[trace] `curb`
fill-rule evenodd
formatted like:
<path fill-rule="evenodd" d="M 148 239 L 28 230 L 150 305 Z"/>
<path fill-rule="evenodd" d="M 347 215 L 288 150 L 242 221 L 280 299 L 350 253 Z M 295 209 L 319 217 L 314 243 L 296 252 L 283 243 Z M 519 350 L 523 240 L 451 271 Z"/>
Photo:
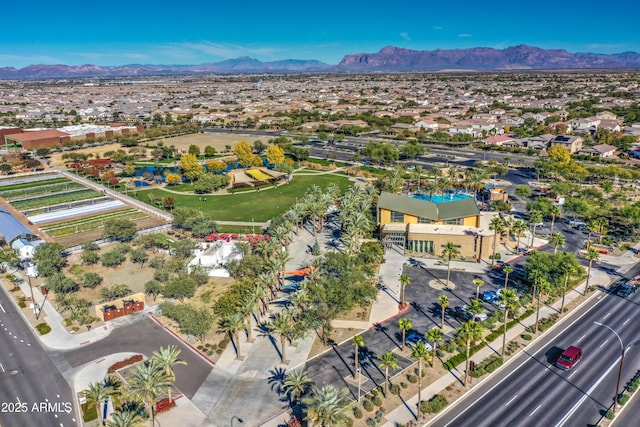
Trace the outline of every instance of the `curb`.
<path fill-rule="evenodd" d="M 397 313 L 384 319 L 380 321 L 375 322 L 366 330 L 371 330 L 377 327 L 376 326 L 376 325 L 380 325 L 389 321 L 397 317 L 407 313 L 412 307 L 410 303 L 406 303 L 406 308 L 405 308 Z"/>
<path fill-rule="evenodd" d="M 548 329 L 543 332 L 526 346 L 522 348 L 508 360 L 497 370 L 492 373 L 493 374 L 500 372 L 505 368 L 513 363 L 520 355 L 524 353 L 527 348 L 534 344 L 542 338 L 547 336 L 548 333 L 555 330 L 560 325 L 566 322 L 572 316 L 565 316 Z M 467 394 L 472 392 L 479 386 L 480 386 L 493 377 L 491 374 L 486 376 L 478 382 L 470 389 L 464 393 L 457 399 L 447 406 L 445 411 L 438 413 L 438 415 L 426 423 L 421 425 L 427 426 L 438 420 L 443 415 L 447 413 L 461 403 Z M 573 310 L 577 310 L 584 306 L 597 296 L 598 292 L 595 292 L 578 306 Z M 575 322 L 580 319 L 582 315 L 573 321 Z M 595 304 L 590 307 L 594 307 L 597 305 Z M 588 311 L 582 314 L 585 315 Z M 522 322 L 519 323 L 524 326 Z M 599 300 L 603 301 L 604 299 Z"/>
<path fill-rule="evenodd" d="M 626 404 L 622 405 L 620 405 L 615 417 L 608 423 L 609 427 L 613 426 L 621 413 L 625 410 L 625 408 L 629 406 L 628 404 L 631 403 L 632 399 L 638 395 L 640 391 L 639 387 L 635 392 L 630 395 L 629 399 Z M 604 416 L 598 420 L 598 424 L 599 423 L 603 420 Z M 623 395 L 624 393 L 624 389 L 622 393 Z"/>
<path fill-rule="evenodd" d="M 164 329 L 183 343 L 195 353 L 212 366 L 214 367 L 216 366 L 215 362 L 210 359 L 199 350 L 192 345 L 186 341 L 178 334 L 159 320 L 152 312 L 147 312 L 150 318 Z"/>

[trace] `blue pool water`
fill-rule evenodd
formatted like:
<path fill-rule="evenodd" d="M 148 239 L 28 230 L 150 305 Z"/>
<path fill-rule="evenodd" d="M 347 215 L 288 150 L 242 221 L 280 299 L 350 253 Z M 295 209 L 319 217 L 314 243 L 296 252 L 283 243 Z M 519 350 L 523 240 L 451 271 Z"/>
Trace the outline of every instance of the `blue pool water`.
<path fill-rule="evenodd" d="M 140 181 L 136 180 L 134 183 L 135 187 L 145 187 L 150 185 L 150 183 L 144 181 Z"/>
<path fill-rule="evenodd" d="M 426 201 L 430 201 L 434 203 L 439 204 L 453 201 L 457 201 L 472 198 L 473 196 L 467 193 L 448 193 L 443 195 L 441 194 L 434 194 L 432 198 L 430 198 L 429 194 L 415 194 L 411 196 L 413 198 Z"/>

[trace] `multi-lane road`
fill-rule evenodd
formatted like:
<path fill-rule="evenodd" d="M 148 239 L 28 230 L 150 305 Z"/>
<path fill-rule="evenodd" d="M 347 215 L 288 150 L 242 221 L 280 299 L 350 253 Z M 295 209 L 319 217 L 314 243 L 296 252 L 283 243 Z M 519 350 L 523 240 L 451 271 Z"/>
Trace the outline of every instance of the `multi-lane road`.
<path fill-rule="evenodd" d="M 5 291 L 4 285 L 0 285 L 0 336 L 0 425 L 4 427 L 69 427 L 78 425 L 75 405 L 70 387 L 47 354 L 32 330 L 25 322 Z"/>
<path fill-rule="evenodd" d="M 444 414 L 428 425 L 435 426 L 493 426 L 497 425 L 567 427 L 595 425 L 613 401 L 617 378 L 621 350 L 619 341 L 611 331 L 604 327 L 595 325 L 595 321 L 603 323 L 616 330 L 625 346 L 640 337 L 640 320 L 637 316 L 640 294 L 627 299 L 602 292 L 568 319 L 562 327 L 530 346 L 499 373 L 466 395 Z M 582 361 L 571 371 L 566 372 L 555 367 L 554 362 L 560 352 L 572 345 L 582 347 L 584 355 Z M 640 348 L 634 346 L 626 353 L 622 381 L 622 386 L 633 376 L 640 366 Z M 626 275 L 638 274 L 640 267 L 636 267 Z"/>

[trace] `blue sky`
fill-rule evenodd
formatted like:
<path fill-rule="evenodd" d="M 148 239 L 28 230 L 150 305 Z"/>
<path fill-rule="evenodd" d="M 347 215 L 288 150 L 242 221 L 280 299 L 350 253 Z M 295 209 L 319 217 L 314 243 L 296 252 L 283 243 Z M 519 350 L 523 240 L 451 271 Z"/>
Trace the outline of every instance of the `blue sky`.
<path fill-rule="evenodd" d="M 142 64 L 196 64 L 246 56 L 266 61 L 282 59 L 317 59 L 334 65 L 349 53 L 374 52 L 389 45 L 421 50 L 463 48 L 482 46 L 498 48 L 524 44 L 546 48 L 561 48 L 573 52 L 617 53 L 627 51 L 640 51 L 640 33 L 637 29 L 640 4 L 637 0 L 622 0 L 612 3 L 589 0 L 504 2 L 407 0 L 400 2 L 373 0 L 327 0 L 312 2 L 284 0 L 274 2 L 247 0 L 243 1 L 191 0 L 187 2 L 160 0 L 141 0 L 125 2 L 102 2 L 33 0 L 27 9 L 22 2 L 7 2 L 2 11 L 6 21 L 0 37 L 0 67 L 9 66 L 20 68 L 31 64 L 106 65 Z"/>

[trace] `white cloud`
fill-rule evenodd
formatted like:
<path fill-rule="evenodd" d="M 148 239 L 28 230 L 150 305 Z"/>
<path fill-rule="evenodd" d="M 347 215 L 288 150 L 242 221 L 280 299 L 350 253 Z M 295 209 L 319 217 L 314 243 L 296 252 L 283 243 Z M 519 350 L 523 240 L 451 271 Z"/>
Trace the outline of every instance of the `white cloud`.
<path fill-rule="evenodd" d="M 15 63 L 34 64 L 45 63 L 49 64 L 56 63 L 61 63 L 65 62 L 60 59 L 46 55 L 27 55 L 5 54 L 0 54 L 0 63 Z"/>
<path fill-rule="evenodd" d="M 266 47 L 258 47 L 218 43 L 208 42 L 183 42 L 169 43 L 166 47 L 171 50 L 185 50 L 193 53 L 204 54 L 227 59 L 242 56 L 249 56 L 272 57 L 278 50 L 274 48 Z"/>
<path fill-rule="evenodd" d="M 458 34 L 458 37 L 463 38 L 467 38 L 472 37 L 472 34 L 466 33 L 465 33 Z"/>
<path fill-rule="evenodd" d="M 406 41 L 410 41 L 411 39 L 410 35 L 406 32 L 402 32 L 399 34 L 401 38 L 402 38 Z"/>
<path fill-rule="evenodd" d="M 69 55 L 79 57 L 89 61 L 99 62 L 108 59 L 125 59 L 139 61 L 143 61 L 150 60 L 151 56 L 147 54 L 143 53 L 127 52 L 114 52 L 110 53 L 100 52 L 101 53 L 93 52 L 70 52 Z"/>

